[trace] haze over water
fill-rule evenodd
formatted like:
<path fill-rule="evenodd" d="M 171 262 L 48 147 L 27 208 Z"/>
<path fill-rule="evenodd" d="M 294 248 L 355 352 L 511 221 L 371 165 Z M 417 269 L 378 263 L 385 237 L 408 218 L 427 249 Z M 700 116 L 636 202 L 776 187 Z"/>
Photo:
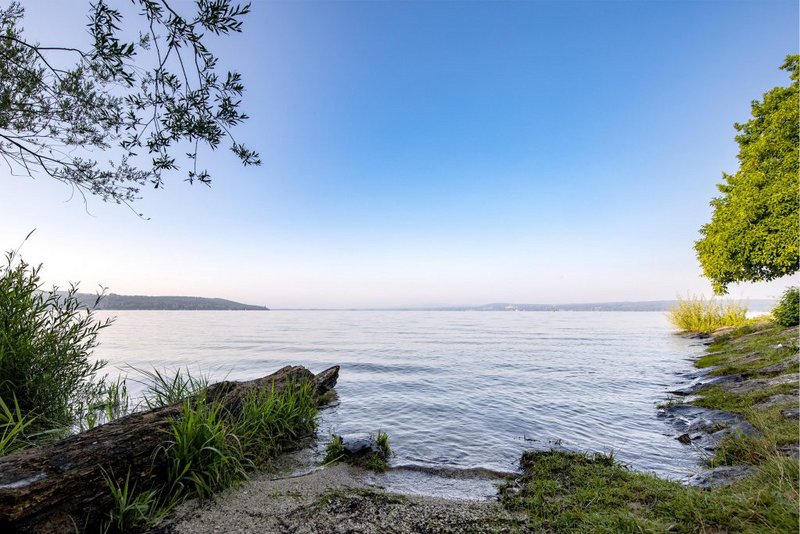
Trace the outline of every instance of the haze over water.
<path fill-rule="evenodd" d="M 186 367 L 211 373 L 211 379 L 247 380 L 266 375 L 285 365 L 303 365 L 317 373 L 333 365 L 342 366 L 337 387 L 339 406 L 322 412 L 320 442 L 333 433 L 388 431 L 395 454 L 391 464 L 464 469 L 481 467 L 500 471 L 515 471 L 521 451 L 558 444 L 575 450 L 613 451 L 618 458 L 636 469 L 681 479 L 698 470 L 699 454 L 674 440 L 674 431 L 658 416 L 656 405 L 692 366 L 689 360 L 703 349 L 696 343 L 674 335 L 662 312 L 378 312 L 356 311 L 182 312 L 104 312 L 117 318 L 115 325 L 102 331 L 101 344 L 94 354 L 110 361 L 109 373 L 131 366 L 144 369 Z"/>

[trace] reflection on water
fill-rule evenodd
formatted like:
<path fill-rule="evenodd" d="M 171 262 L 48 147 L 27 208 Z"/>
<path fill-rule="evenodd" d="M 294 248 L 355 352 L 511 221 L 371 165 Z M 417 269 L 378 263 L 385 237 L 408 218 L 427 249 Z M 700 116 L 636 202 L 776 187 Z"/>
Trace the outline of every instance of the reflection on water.
<path fill-rule="evenodd" d="M 286 364 L 302 364 L 316 373 L 332 365 L 341 365 L 337 406 L 323 412 L 320 435 L 383 430 L 389 433 L 395 455 L 392 465 L 504 471 L 515 471 L 521 451 L 532 448 L 545 448 L 555 443 L 571 449 L 611 452 L 634 468 L 678 479 L 697 469 L 697 455 L 672 438 L 671 428 L 656 416 L 655 405 L 692 365 L 689 359 L 701 351 L 695 342 L 672 335 L 663 313 L 633 312 L 374 312 L 359 311 L 181 312 L 108 312 L 118 317 L 115 325 L 102 331 L 97 356 L 109 360 L 114 369 L 188 366 L 208 372 L 216 379 L 244 380 L 263 376 Z"/>

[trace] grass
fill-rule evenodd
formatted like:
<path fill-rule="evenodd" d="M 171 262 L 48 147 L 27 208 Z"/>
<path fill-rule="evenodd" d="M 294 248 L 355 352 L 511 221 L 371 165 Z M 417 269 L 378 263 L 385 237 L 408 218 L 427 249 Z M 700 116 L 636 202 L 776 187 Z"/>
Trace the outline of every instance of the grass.
<path fill-rule="evenodd" d="M 159 487 L 138 488 L 129 474 L 122 481 L 106 475 L 106 481 L 115 503 L 108 515 L 106 526 L 111 530 L 121 531 L 150 526 L 159 521 L 177 504 L 189 498 L 208 498 L 217 492 L 246 480 L 249 471 L 268 464 L 276 455 L 312 435 L 316 428 L 317 403 L 311 383 L 290 383 L 281 389 L 270 388 L 249 392 L 239 405 L 230 410 L 220 402 L 208 400 L 203 388 L 195 395 L 184 399 L 180 415 L 170 421 L 165 446 L 155 453 L 164 459 L 167 467 Z M 155 382 L 150 390 L 150 406 L 194 391 L 194 385 L 204 383 L 191 377 L 188 372 L 178 371 L 174 377 L 165 372 L 156 372 L 146 375 Z"/>
<path fill-rule="evenodd" d="M 150 409 L 157 408 L 173 404 L 191 396 L 196 395 L 208 387 L 209 378 L 205 375 L 193 376 L 188 369 L 178 369 L 173 371 L 154 369 L 152 371 L 134 368 L 143 378 L 136 379 L 145 386 L 143 401 L 146 407 Z"/>
<path fill-rule="evenodd" d="M 681 331 L 708 334 L 722 327 L 736 327 L 744 325 L 746 321 L 747 307 L 731 301 L 721 301 L 713 298 L 709 299 L 699 296 L 690 295 L 685 298 L 678 296 L 678 303 L 668 311 L 668 318 L 673 325 Z"/>
<path fill-rule="evenodd" d="M 168 461 L 169 494 L 205 498 L 246 478 L 246 471 L 249 466 L 240 440 L 233 431 L 236 424 L 225 410 L 221 403 L 207 401 L 202 393 L 195 401 L 184 400 L 181 416 L 170 422 L 169 440 L 163 452 Z"/>
<path fill-rule="evenodd" d="M 508 510 L 525 512 L 536 531 L 581 533 L 608 532 L 674 532 L 683 533 L 706 532 L 791 532 L 797 530 L 797 468 L 784 458 L 781 464 L 773 464 L 756 479 L 746 480 L 728 488 L 711 491 L 688 487 L 647 474 L 632 472 L 610 456 L 558 451 L 537 451 L 523 454 L 521 463 L 524 474 L 522 478 L 501 488 L 501 501 Z M 775 485 L 771 477 L 780 472 L 780 484 Z"/>
<path fill-rule="evenodd" d="M 10 406 L 0 398 L 0 456 L 13 452 L 26 446 L 25 437 L 26 431 L 34 422 L 34 417 L 24 415 L 21 411 L 19 404 L 14 396 L 13 399 L 13 406 Z"/>
<path fill-rule="evenodd" d="M 797 407 L 797 383 L 791 383 L 739 394 L 716 385 L 703 391 L 694 404 L 741 414 L 758 432 L 756 436 L 732 435 L 724 440 L 709 462 L 711 466 L 746 465 L 751 466 L 751 475 L 727 486 L 707 491 L 631 471 L 609 456 L 558 451 L 528 452 L 522 458 L 523 477 L 501 488 L 501 501 L 507 509 L 525 512 L 535 530 L 551 532 L 680 532 L 743 532 L 762 533 L 797 532 L 800 524 L 800 463 L 781 452 L 780 447 L 798 444 L 800 433 L 797 422 L 780 415 L 781 408 Z M 798 328 L 783 328 L 768 322 L 748 324 L 714 341 L 709 348 L 709 353 L 698 360 L 698 366 L 719 366 L 712 372 L 719 375 L 741 373 L 748 377 L 775 376 L 762 370 L 777 363 L 797 358 Z M 757 405 L 775 394 L 791 394 L 795 401 L 763 409 Z M 798 372 L 796 362 L 784 368 L 784 373 Z"/>
<path fill-rule="evenodd" d="M 235 423 L 233 432 L 239 439 L 248 460 L 255 465 L 263 467 L 279 452 L 298 443 L 313 434 L 316 429 L 317 407 L 312 386 L 308 383 L 288 383 L 281 392 L 263 389 L 249 393 L 245 398 Z"/>
<path fill-rule="evenodd" d="M 164 519 L 173 507 L 160 502 L 158 490 L 137 491 L 136 482 L 131 480 L 131 475 L 129 471 L 123 480 L 118 483 L 114 476 L 104 471 L 103 476 L 111 492 L 114 504 L 101 528 L 102 532 L 127 532 L 140 530 L 149 525 L 155 524 Z"/>

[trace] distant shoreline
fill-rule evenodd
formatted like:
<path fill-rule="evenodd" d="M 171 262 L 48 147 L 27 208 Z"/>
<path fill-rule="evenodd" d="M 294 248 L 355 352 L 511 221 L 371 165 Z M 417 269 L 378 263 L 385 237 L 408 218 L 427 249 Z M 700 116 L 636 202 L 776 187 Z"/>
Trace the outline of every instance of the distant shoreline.
<path fill-rule="evenodd" d="M 97 295 L 86 293 L 76 294 L 83 306 L 105 311 L 321 311 L 344 312 L 356 311 L 375 312 L 397 312 L 401 311 L 428 312 L 584 312 L 594 311 L 603 312 L 665 312 L 677 304 L 677 300 L 635 301 L 558 304 L 539 304 L 495 303 L 473 306 L 445 306 L 377 307 L 365 308 L 349 307 L 333 308 L 323 307 L 301 308 L 270 308 L 266 306 L 253 305 L 220 298 L 177 296 L 119 295 L 113 293 L 103 296 L 95 307 Z M 751 312 L 769 312 L 776 303 L 773 299 L 738 300 L 746 305 Z"/>
<path fill-rule="evenodd" d="M 596 311 L 663 312 L 667 311 L 679 301 L 676 300 L 660 300 L 656 301 L 634 301 L 566 304 L 529 304 L 497 303 L 475 306 L 442 306 L 420 307 L 386 307 L 364 308 L 273 308 L 274 311 L 409 311 L 427 312 L 434 311 L 447 311 L 451 312 L 460 311 L 523 312 L 529 311 L 538 312 L 573 311 L 577 312 Z M 739 301 L 748 307 L 749 311 L 764 312 L 771 310 L 776 301 L 772 299 L 753 299 Z"/>
<path fill-rule="evenodd" d="M 245 304 L 225 299 L 215 298 L 176 296 L 162 296 L 120 295 L 112 293 L 104 296 L 98 301 L 98 296 L 86 293 L 80 293 L 76 295 L 83 305 L 99 311 L 269 311 L 268 307 Z"/>

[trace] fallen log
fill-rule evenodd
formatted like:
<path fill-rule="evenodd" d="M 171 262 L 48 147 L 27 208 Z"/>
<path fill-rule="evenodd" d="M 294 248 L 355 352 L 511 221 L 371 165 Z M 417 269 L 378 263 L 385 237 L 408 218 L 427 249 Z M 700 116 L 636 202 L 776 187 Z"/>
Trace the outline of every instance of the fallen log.
<path fill-rule="evenodd" d="M 74 532 L 92 526 L 112 505 L 111 495 L 103 475 L 104 471 L 120 478 L 130 472 L 132 479 L 137 481 L 137 489 L 156 487 L 163 479 L 166 468 L 164 455 L 154 453 L 167 444 L 170 420 L 180 415 L 183 401 L 167 406 L 129 415 L 57 442 L 17 452 L 0 458 L 0 532 Z M 288 384 L 310 381 L 318 399 L 334 388 L 340 367 L 336 366 L 316 375 L 301 366 L 287 366 L 270 375 L 247 382 L 224 381 L 210 386 L 207 391 L 207 399 L 222 402 L 226 408 L 235 410 L 247 394 L 254 390 L 274 387 L 278 392 Z"/>

